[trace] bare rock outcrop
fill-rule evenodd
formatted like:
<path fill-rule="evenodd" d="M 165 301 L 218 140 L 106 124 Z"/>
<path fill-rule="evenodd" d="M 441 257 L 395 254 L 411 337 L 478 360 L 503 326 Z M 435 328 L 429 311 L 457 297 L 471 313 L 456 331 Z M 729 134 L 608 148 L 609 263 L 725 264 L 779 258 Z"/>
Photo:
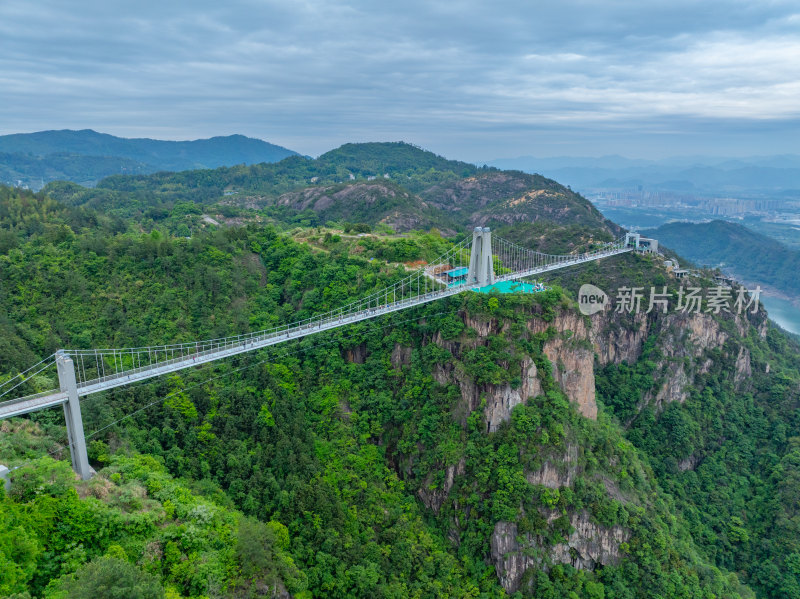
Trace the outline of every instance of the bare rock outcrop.
<path fill-rule="evenodd" d="M 664 357 L 657 365 L 655 374 L 662 382 L 654 397 L 647 397 L 647 401 L 653 400 L 657 409 L 662 409 L 672 401 L 685 402 L 689 395 L 689 387 L 696 382 L 696 377 L 709 372 L 715 362 L 707 356 L 710 350 L 720 350 L 729 355 L 736 353 L 734 377 L 735 386 L 742 388 L 752 374 L 749 351 L 743 346 L 734 347 L 731 335 L 722 328 L 720 322 L 707 313 L 677 313 L 667 316 L 663 332 L 658 344 Z M 738 331 L 748 323 L 744 317 L 735 317 L 735 324 Z"/>
<path fill-rule="evenodd" d="M 438 514 L 442 506 L 454 484 L 456 476 L 462 476 L 465 471 L 465 460 L 463 457 L 456 465 L 450 465 L 445 468 L 445 475 L 441 486 L 433 488 L 433 474 L 429 474 L 423 482 L 422 486 L 417 492 L 423 504 L 428 508 Z"/>
<path fill-rule="evenodd" d="M 346 361 L 358 364 L 365 364 L 367 353 L 365 344 L 360 344 L 346 349 L 343 352 L 343 356 Z"/>
<path fill-rule="evenodd" d="M 591 317 L 591 325 L 590 338 L 600 365 L 619 364 L 624 361 L 631 364 L 639 359 L 648 334 L 648 320 L 645 314 L 635 314 L 632 322 L 621 325 L 615 319 L 619 317 L 607 309 L 607 311 L 597 313 Z"/>
<path fill-rule="evenodd" d="M 597 415 L 594 372 L 594 358 L 585 321 L 578 313 L 570 311 L 560 313 L 551 323 L 538 318 L 531 318 L 526 325 L 532 334 L 541 333 L 552 327 L 557 334 L 544 345 L 543 350 L 553 367 L 553 377 L 568 398 L 585 417 L 596 419 Z M 433 378 L 441 384 L 456 383 L 459 387 L 463 401 L 459 411 L 460 422 L 465 425 L 468 414 L 479 406 L 482 396 L 486 399 L 485 418 L 488 432 L 495 432 L 503 422 L 508 421 L 514 407 L 542 393 L 543 389 L 537 368 L 533 360 L 526 356 L 520 362 L 521 384 L 517 389 L 509 385 L 478 385 L 457 366 L 451 363 L 437 365 L 433 371 Z M 438 332 L 433 336 L 432 341 L 447 350 L 457 359 L 491 335 L 503 332 L 497 319 L 481 319 L 467 315 L 464 323 L 478 334 L 471 340 L 444 340 Z"/>
<path fill-rule="evenodd" d="M 713 348 L 717 348 L 722 347 L 729 337 L 728 334 L 721 330 L 719 323 L 707 314 L 702 314 L 692 313 L 686 321 L 683 314 L 676 314 L 673 319 L 673 325 L 678 325 L 685 324 L 688 333 L 688 340 L 694 349 L 694 357 L 699 357 L 703 351 Z M 684 343 L 680 348 L 687 348 Z"/>
<path fill-rule="evenodd" d="M 752 369 L 750 351 L 745 347 L 741 345 L 736 359 L 734 381 L 736 385 L 742 385 L 743 383 L 747 383 L 752 375 Z"/>
<path fill-rule="evenodd" d="M 500 522 L 496 523 L 491 539 L 491 557 L 502 586 L 510 593 L 518 591 L 523 577 L 528 568 L 542 569 L 557 564 L 569 564 L 578 569 L 592 570 L 596 565 L 616 564 L 622 556 L 620 545 L 630 539 L 630 531 L 620 526 L 604 527 L 592 522 L 585 510 L 570 514 L 570 525 L 572 530 L 565 542 L 550 546 L 543 546 L 541 539 L 535 535 L 525 534 L 520 536 L 516 522 Z M 545 514 L 550 523 L 560 515 L 557 511 Z"/>
<path fill-rule="evenodd" d="M 578 473 L 578 446 L 568 442 L 562 455 L 550 457 L 544 460 L 542 466 L 539 470 L 525 473 L 525 478 L 530 484 L 543 486 L 554 489 L 567 486 L 571 486 Z"/>
<path fill-rule="evenodd" d="M 542 393 L 542 386 L 537 374 L 537 367 L 531 359 L 526 357 L 522 362 L 522 385 L 517 389 L 513 389 L 510 385 L 490 386 L 486 394 L 485 420 L 487 424 L 487 432 L 495 432 L 502 423 L 509 420 L 514 407 Z"/>
<path fill-rule="evenodd" d="M 440 384 L 454 384 L 458 386 L 461 397 L 459 405 L 454 415 L 463 427 L 466 427 L 468 417 L 471 412 L 479 407 L 481 396 L 481 388 L 465 373 L 461 367 L 457 366 L 452 363 L 446 364 L 438 364 L 434 366 L 432 373 L 434 380 Z"/>
<path fill-rule="evenodd" d="M 658 387 L 643 399 L 661 409 L 672 402 L 685 402 L 698 375 L 705 374 L 713 367 L 713 361 L 708 359 L 709 351 L 719 349 L 736 352 L 735 384 L 739 387 L 746 385 L 752 374 L 751 358 L 747 348 L 731 349 L 731 336 L 712 315 L 705 313 L 636 314 L 616 314 L 608 310 L 587 318 L 572 310 L 558 312 L 552 322 L 533 317 L 528 320 L 527 327 L 531 334 L 540 334 L 550 329 L 553 334 L 543 346 L 543 351 L 552 365 L 552 377 L 569 399 L 586 418 L 597 419 L 594 366 L 625 362 L 633 364 L 641 357 L 645 342 L 656 326 L 660 330 L 658 344 L 662 357 L 656 365 L 654 376 L 659 382 Z M 468 413 L 479 406 L 481 397 L 486 397 L 485 415 L 488 432 L 496 431 L 501 424 L 508 420 L 515 406 L 543 392 L 535 364 L 527 357 L 521 365 L 522 387 L 515 389 L 508 385 L 476 385 L 466 374 L 451 366 L 437 369 L 433 376 L 441 383 L 455 382 L 461 389 L 463 400 L 461 419 L 465 424 Z M 485 337 L 503 332 L 499 321 L 467 315 L 464 323 L 478 334 L 472 340 L 444 340 L 437 334 L 432 340 L 447 349 L 458 359 L 463 352 L 480 344 Z M 747 318 L 735 316 L 736 328 L 747 325 Z M 397 359 L 393 353 L 393 365 Z"/>
<path fill-rule="evenodd" d="M 658 387 L 643 398 L 644 403 L 651 403 L 659 410 L 672 402 L 684 402 L 688 399 L 690 386 L 697 384 L 697 376 L 709 373 L 715 362 L 709 357 L 712 350 L 721 350 L 728 355 L 736 355 L 734 383 L 740 388 L 747 384 L 752 372 L 750 352 L 743 346 L 733 347 L 733 337 L 713 315 L 703 312 L 673 312 L 668 314 L 644 313 L 634 315 L 620 314 L 607 310 L 592 316 L 590 335 L 599 366 L 625 361 L 632 365 L 641 357 L 645 341 L 654 330 L 658 330 L 658 348 L 661 356 L 656 365 L 653 375 L 658 382 Z M 743 315 L 728 315 L 739 334 L 746 335 L 749 325 L 748 318 Z"/>
<path fill-rule="evenodd" d="M 686 372 L 683 362 L 679 362 L 670 364 L 666 366 L 667 373 L 664 381 L 660 388 L 655 395 L 655 404 L 658 409 L 669 403 L 676 401 L 682 403 L 688 399 L 689 395 L 687 388 L 690 382 L 690 380 Z"/>
<path fill-rule="evenodd" d="M 409 365 L 411 361 L 412 348 L 396 343 L 391 353 L 390 360 L 394 369 L 399 369 L 404 365 Z"/>
<path fill-rule="evenodd" d="M 543 345 L 543 351 L 553 366 L 552 376 L 571 402 L 575 404 L 581 414 L 590 419 L 597 419 L 597 408 L 595 390 L 594 361 L 590 333 L 582 316 L 573 310 L 560 313 L 551 323 L 536 318 L 529 321 L 528 328 L 533 334 L 541 333 L 551 328 L 558 334 Z"/>
<path fill-rule="evenodd" d="M 544 344 L 544 352 L 552 364 L 553 377 L 570 400 L 582 415 L 593 420 L 597 420 L 597 408 L 595 388 L 594 365 L 594 354 L 590 349 L 576 347 L 560 336 Z"/>
<path fill-rule="evenodd" d="M 464 322 L 467 327 L 474 329 L 479 337 L 486 337 L 492 334 L 496 334 L 500 332 L 500 329 L 498 321 L 494 319 L 480 319 L 468 314 L 465 318 Z"/>

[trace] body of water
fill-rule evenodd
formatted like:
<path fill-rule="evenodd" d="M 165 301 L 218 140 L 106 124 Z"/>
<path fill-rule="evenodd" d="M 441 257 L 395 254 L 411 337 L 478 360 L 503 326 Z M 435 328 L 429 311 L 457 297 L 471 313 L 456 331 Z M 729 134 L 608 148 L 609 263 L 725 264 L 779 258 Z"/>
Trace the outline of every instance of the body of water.
<path fill-rule="evenodd" d="M 654 228 L 666 223 L 677 215 L 666 212 L 654 210 L 623 208 L 610 208 L 604 207 L 600 210 L 608 218 L 627 227 Z M 800 335 L 800 308 L 791 302 L 769 294 L 762 293 L 761 300 L 768 312 L 770 319 L 789 332 Z M 771 230 L 763 230 L 762 233 L 770 236 L 775 232 Z M 695 261 L 702 264 L 703 260 L 695 255 Z M 782 241 L 780 237 L 772 237 Z M 755 284 L 748 286 L 752 288 Z"/>
<path fill-rule="evenodd" d="M 770 319 L 787 331 L 800 335 L 800 308 L 793 304 L 787 300 L 767 295 L 762 295 L 760 299 L 768 312 Z"/>

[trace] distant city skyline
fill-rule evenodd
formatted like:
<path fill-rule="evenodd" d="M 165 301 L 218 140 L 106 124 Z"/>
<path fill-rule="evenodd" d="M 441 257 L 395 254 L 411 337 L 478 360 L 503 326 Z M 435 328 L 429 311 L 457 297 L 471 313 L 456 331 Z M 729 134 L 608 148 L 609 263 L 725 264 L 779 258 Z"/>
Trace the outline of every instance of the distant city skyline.
<path fill-rule="evenodd" d="M 51 0 L 33 3 L 11 0 L 0 5 L 0 82 L 4 90 L 0 111 L 0 134 L 57 129 L 91 129 L 125 137 L 192 139 L 240 133 L 314 156 L 348 142 L 405 140 L 450 158 L 478 163 L 521 156 L 621 156 L 653 159 L 690 154 L 743 156 L 800 153 L 800 8 L 797 1 L 761 3 L 713 0 L 699 4 L 691 0 L 646 3 L 569 1 L 533 3 L 508 0 L 494 3 L 419 1 L 387 6 L 358 1 L 257 2 L 253 1 L 168 3 L 145 0 L 131 5 L 82 0 L 65 4 Z"/>

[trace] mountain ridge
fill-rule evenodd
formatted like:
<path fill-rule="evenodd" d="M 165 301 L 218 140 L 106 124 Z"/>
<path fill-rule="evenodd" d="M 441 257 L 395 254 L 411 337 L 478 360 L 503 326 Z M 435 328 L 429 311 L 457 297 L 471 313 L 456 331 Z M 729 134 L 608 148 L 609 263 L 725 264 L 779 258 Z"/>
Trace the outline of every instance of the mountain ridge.
<path fill-rule="evenodd" d="M 202 206 L 223 205 L 225 210 L 256 210 L 285 224 L 308 224 L 323 225 L 331 221 L 344 221 L 371 225 L 386 224 L 399 232 L 436 227 L 448 232 L 479 226 L 504 226 L 517 224 L 521 221 L 549 223 L 561 229 L 562 237 L 574 232 L 576 238 L 588 239 L 583 229 L 579 235 L 575 227 L 602 229 L 608 240 L 619 235 L 620 229 L 601 215 L 588 200 L 553 180 L 519 171 L 505 171 L 447 159 L 406 142 L 371 142 L 363 144 L 345 144 L 314 159 L 292 156 L 277 163 L 131 176 L 115 175 L 100 181 L 94 190 L 76 189 L 74 185 L 53 184 L 45 190 L 54 197 L 73 205 L 84 205 L 96 208 L 135 204 L 152 206 L 165 214 L 179 202 L 189 201 Z"/>
<path fill-rule="evenodd" d="M 689 259 L 698 263 L 720 268 L 729 273 L 734 273 L 748 281 L 753 280 L 770 286 L 792 298 L 795 303 L 800 302 L 800 283 L 796 275 L 800 267 L 800 252 L 743 225 L 721 220 L 716 220 L 706 223 L 694 223 L 672 222 L 643 232 L 657 238 L 663 243 Z"/>
<path fill-rule="evenodd" d="M 238 134 L 183 141 L 160 140 L 148 138 L 123 138 L 89 129 L 79 130 L 65 129 L 5 135 L 0 136 L 0 171 L 0 180 L 14 183 L 13 179 L 35 189 L 44 177 L 41 168 L 33 168 L 29 162 L 57 162 L 59 157 L 69 156 L 84 170 L 79 177 L 69 169 L 56 169 L 48 175 L 47 181 L 64 180 L 90 184 L 110 175 L 122 172 L 152 173 L 159 171 L 172 171 L 277 161 L 298 154 L 292 150 L 261 140 Z M 95 167 L 99 158 L 107 159 L 102 168 Z M 121 164 L 108 163 L 110 158 L 116 159 Z"/>

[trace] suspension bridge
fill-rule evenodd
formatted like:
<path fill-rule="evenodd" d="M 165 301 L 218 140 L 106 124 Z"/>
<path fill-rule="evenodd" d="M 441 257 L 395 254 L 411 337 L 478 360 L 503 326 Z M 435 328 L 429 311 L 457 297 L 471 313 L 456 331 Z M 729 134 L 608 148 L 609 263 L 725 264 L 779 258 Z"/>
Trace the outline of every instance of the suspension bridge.
<path fill-rule="evenodd" d="M 501 238 L 492 239 L 490 228 L 477 227 L 472 235 L 454 246 L 440 258 L 414 271 L 398 282 L 334 310 L 306 319 L 264 330 L 228 337 L 184 343 L 141 347 L 98 349 L 62 349 L 23 372 L 0 384 L 0 399 L 24 388 L 34 378 L 55 366 L 60 388 L 0 402 L 0 419 L 22 415 L 63 404 L 73 469 L 83 480 L 91 477 L 80 407 L 80 398 L 85 396 L 292 340 L 406 309 L 471 290 L 482 291 L 503 282 L 512 281 L 637 250 L 646 249 L 645 240 L 635 233 L 630 233 L 593 251 L 579 254 L 554 255 L 537 252 Z"/>

